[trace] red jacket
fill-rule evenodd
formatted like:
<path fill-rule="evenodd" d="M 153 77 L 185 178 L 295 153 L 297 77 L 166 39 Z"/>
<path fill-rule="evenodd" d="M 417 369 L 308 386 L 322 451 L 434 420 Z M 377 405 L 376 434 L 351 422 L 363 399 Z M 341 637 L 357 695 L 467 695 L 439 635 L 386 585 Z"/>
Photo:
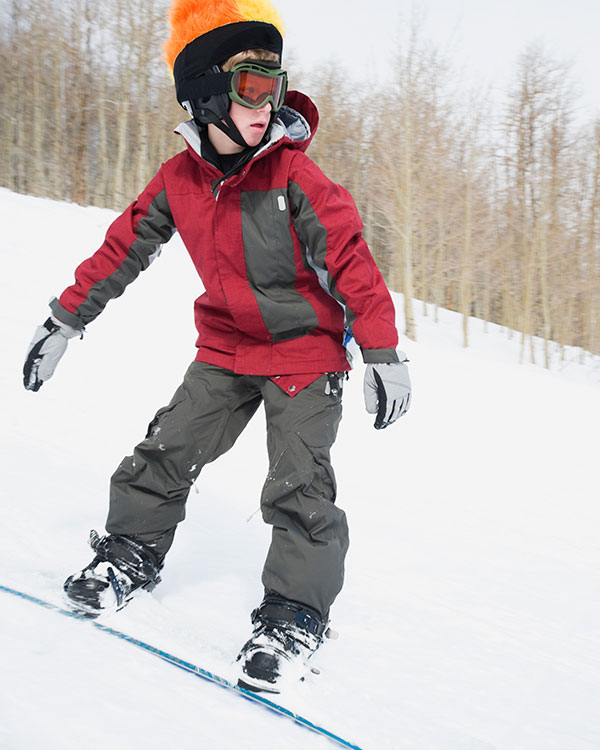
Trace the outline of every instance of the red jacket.
<path fill-rule="evenodd" d="M 187 149 L 166 162 L 134 203 L 111 225 L 101 248 L 76 269 L 76 283 L 50 304 L 56 318 L 79 329 L 100 314 L 109 300 L 116 297 L 149 265 L 175 231 L 179 232 L 207 291 L 196 300 L 197 359 L 245 374 L 274 375 L 318 373 L 350 369 L 343 344 L 345 331 L 350 325 L 366 361 L 396 362 L 397 335 L 393 302 L 362 236 L 362 224 L 353 200 L 346 190 L 330 181 L 304 153 L 317 129 L 318 114 L 310 99 L 291 91 L 270 132 L 270 140 L 240 171 L 224 180 L 223 173 L 202 157 L 198 131 L 192 122 L 177 128 L 187 141 Z"/>

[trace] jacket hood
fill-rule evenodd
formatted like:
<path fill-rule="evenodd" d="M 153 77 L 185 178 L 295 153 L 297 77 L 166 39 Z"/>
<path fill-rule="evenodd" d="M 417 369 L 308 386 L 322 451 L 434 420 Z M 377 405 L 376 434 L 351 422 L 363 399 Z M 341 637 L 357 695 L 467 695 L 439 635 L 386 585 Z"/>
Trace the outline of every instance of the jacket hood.
<path fill-rule="evenodd" d="M 309 97 L 297 91 L 288 91 L 285 102 L 277 114 L 271 126 L 267 142 L 256 153 L 253 158 L 257 157 L 266 151 L 278 146 L 286 146 L 306 151 L 312 140 L 318 127 L 319 119 L 318 111 L 315 105 Z M 180 124 L 174 131 L 182 136 L 186 142 L 189 151 L 203 158 L 200 135 L 197 126 L 193 120 L 189 120 Z"/>
<path fill-rule="evenodd" d="M 274 131 L 279 124 L 283 129 L 282 137 L 289 138 L 291 144 L 303 151 L 307 149 L 316 133 L 319 122 L 319 114 L 316 106 L 309 97 L 300 92 L 290 91 L 286 96 L 284 104 L 277 114 L 271 130 L 272 135 L 269 139 L 273 141 Z"/>

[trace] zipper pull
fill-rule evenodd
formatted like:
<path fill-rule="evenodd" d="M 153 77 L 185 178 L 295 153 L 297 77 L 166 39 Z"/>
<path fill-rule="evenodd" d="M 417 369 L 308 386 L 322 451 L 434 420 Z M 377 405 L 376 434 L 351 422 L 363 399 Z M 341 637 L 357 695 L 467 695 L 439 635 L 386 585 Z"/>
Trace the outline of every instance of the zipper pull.
<path fill-rule="evenodd" d="M 225 179 L 220 179 L 222 180 L 216 180 L 213 182 L 212 191 L 214 196 L 217 201 L 218 199 L 220 194 L 220 190 L 225 181 Z"/>

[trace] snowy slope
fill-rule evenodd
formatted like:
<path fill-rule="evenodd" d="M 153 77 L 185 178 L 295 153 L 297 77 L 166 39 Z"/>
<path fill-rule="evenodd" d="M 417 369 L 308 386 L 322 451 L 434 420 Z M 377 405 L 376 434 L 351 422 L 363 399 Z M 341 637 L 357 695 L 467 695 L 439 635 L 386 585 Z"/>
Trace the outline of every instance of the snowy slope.
<path fill-rule="evenodd" d="M 368 750 L 598 750 L 600 744 L 600 510 L 597 481 L 597 427 L 600 422 L 600 364 L 577 365 L 575 352 L 550 372 L 533 365 L 519 365 L 519 341 L 473 320 L 471 349 L 461 349 L 458 316 L 444 311 L 438 325 L 419 314 L 419 343 L 401 342 L 409 354 L 415 394 L 412 411 L 394 427 L 377 433 L 362 406 L 360 364 L 347 385 L 344 420 L 334 454 L 340 500 L 352 526 L 346 585 L 335 606 L 332 624 L 341 634 L 317 655 L 322 674 L 281 699 L 285 704 Z M 25 392 L 20 381 L 23 355 L 35 327 L 47 317 L 47 300 L 70 283 L 75 265 L 99 246 L 112 212 L 0 192 L 2 287 L 0 296 L 2 452 L 0 583 L 58 603 L 63 578 L 89 561 L 87 531 L 104 526 L 108 476 L 142 436 L 156 409 L 169 399 L 194 355 L 193 301 L 202 288 L 177 237 L 166 246 L 160 259 L 90 327 L 83 341 L 73 341 L 54 378 L 36 394 Z M 86 626 L 0 592 L 0 748 L 9 750 L 144 747 L 286 750 L 333 747 L 327 741 Z M 261 598 L 260 573 L 269 535 L 256 510 L 266 467 L 263 418 L 260 412 L 229 454 L 203 471 L 157 589 L 104 622 L 226 677 L 232 675 L 232 661 L 249 632 L 249 613 Z"/>

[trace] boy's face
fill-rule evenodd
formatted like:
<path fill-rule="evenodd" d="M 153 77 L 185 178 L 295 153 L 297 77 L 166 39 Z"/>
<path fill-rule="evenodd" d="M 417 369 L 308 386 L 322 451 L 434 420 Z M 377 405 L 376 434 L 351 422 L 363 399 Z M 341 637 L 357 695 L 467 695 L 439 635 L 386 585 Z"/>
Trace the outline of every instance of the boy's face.
<path fill-rule="evenodd" d="M 272 108 L 271 102 L 267 102 L 261 109 L 253 109 L 242 105 L 232 100 L 230 108 L 230 115 L 232 119 L 246 143 L 251 147 L 257 146 L 264 136 L 269 125 Z"/>

